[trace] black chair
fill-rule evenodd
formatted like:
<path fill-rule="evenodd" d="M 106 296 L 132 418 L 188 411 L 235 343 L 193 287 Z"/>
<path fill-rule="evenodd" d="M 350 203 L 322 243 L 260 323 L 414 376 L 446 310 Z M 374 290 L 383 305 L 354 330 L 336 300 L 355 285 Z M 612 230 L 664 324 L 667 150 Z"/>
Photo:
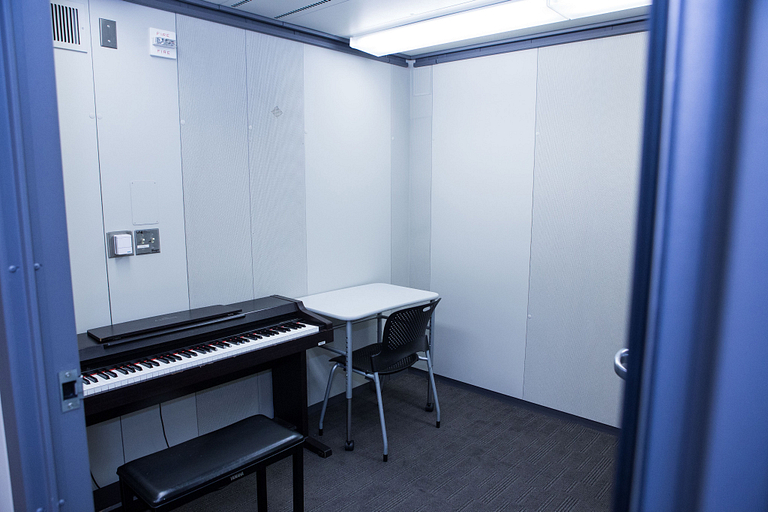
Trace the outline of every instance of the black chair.
<path fill-rule="evenodd" d="M 432 361 L 426 331 L 432 315 L 440 299 L 429 304 L 412 307 L 394 312 L 388 317 L 384 328 L 381 342 L 366 346 L 352 352 L 352 370 L 374 382 L 376 391 L 383 441 L 383 459 L 386 463 L 388 456 L 388 446 L 381 392 L 380 375 L 392 374 L 407 369 L 420 360 L 427 361 L 428 373 L 437 413 L 436 428 L 440 428 L 440 411 L 432 366 Z M 323 424 L 334 374 L 339 367 L 346 371 L 346 356 L 338 356 L 330 360 L 334 365 L 330 372 L 319 424 L 319 434 L 323 435 Z M 424 352 L 425 356 L 419 356 L 418 352 Z M 426 410 L 431 410 L 431 403 Z"/>

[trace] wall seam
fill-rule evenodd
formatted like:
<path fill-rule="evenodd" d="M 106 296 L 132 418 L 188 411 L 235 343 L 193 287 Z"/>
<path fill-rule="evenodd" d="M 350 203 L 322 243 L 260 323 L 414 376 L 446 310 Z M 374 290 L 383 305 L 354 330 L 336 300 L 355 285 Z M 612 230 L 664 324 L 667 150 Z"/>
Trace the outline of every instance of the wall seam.
<path fill-rule="evenodd" d="M 536 48 L 536 74 L 535 89 L 534 112 L 534 136 L 532 177 L 531 188 L 531 228 L 529 247 L 528 289 L 526 313 L 527 313 L 525 338 L 524 342 L 523 376 L 522 389 L 522 398 L 525 399 L 526 363 L 528 348 L 529 324 L 531 319 L 530 306 L 532 271 L 533 237 L 533 230 L 535 207 L 534 209 L 535 193 L 536 157 L 536 149 L 538 141 L 538 115 L 539 89 L 538 89 L 540 49 Z"/>

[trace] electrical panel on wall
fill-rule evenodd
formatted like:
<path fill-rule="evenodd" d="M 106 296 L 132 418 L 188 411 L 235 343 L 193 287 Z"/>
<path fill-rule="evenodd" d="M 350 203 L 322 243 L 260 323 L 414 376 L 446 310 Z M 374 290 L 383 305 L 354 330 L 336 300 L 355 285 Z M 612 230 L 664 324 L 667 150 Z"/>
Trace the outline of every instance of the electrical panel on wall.
<path fill-rule="evenodd" d="M 136 255 L 151 254 L 160 253 L 159 229 L 156 228 L 152 229 L 134 230 L 134 234 L 136 242 Z"/>
<path fill-rule="evenodd" d="M 65 0 L 57 0 L 50 3 L 51 15 L 51 23 L 54 48 L 64 49 L 87 53 L 89 45 L 89 37 L 87 29 L 88 23 L 88 15 L 84 4 L 76 3 Z"/>

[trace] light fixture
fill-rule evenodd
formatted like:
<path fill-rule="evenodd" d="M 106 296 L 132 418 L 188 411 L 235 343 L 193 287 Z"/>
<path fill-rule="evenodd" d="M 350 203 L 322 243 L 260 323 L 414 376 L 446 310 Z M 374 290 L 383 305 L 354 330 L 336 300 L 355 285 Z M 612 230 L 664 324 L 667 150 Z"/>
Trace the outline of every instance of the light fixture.
<path fill-rule="evenodd" d="M 572 19 L 614 12 L 651 5 L 651 0 L 547 0 L 548 7 L 567 18 Z"/>
<path fill-rule="evenodd" d="M 649 5 L 652 0 L 513 0 L 485 7 L 474 9 L 350 38 L 350 47 L 378 56 L 413 50 L 451 43 L 564 21 L 577 18 Z"/>
<path fill-rule="evenodd" d="M 350 47 L 378 56 L 454 42 L 562 21 L 566 19 L 547 7 L 545 0 L 517 0 L 440 17 L 351 38 Z"/>

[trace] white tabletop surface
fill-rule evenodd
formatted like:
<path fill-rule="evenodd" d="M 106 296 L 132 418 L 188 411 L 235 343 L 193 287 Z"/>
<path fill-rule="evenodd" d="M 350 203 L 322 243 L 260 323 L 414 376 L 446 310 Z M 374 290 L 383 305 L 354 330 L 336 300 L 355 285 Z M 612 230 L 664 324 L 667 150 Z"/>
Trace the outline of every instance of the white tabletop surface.
<path fill-rule="evenodd" d="M 381 283 L 375 283 L 311 295 L 299 298 L 307 309 L 322 315 L 345 321 L 353 321 L 372 316 L 382 312 L 437 299 L 440 295 L 434 292 Z"/>

